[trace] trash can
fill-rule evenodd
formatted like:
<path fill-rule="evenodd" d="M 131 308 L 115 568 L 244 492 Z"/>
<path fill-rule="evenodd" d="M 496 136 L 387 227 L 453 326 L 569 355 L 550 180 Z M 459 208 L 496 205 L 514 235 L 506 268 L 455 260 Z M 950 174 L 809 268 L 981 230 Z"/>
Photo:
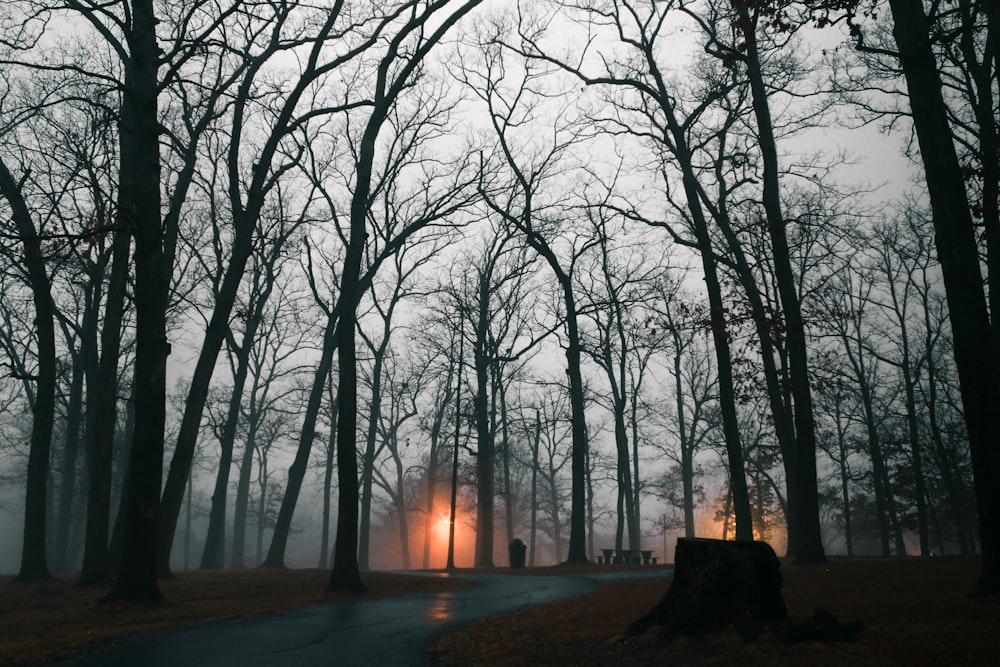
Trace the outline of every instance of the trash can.
<path fill-rule="evenodd" d="M 519 539 L 515 538 L 510 542 L 509 546 L 510 568 L 525 568 L 526 552 L 526 545 Z"/>

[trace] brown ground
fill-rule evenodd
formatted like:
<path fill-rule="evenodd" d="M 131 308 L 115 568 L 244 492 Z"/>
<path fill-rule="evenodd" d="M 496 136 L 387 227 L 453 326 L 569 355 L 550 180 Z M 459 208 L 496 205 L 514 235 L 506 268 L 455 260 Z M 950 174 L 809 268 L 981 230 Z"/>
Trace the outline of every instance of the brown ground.
<path fill-rule="evenodd" d="M 621 645 L 614 642 L 629 623 L 650 609 L 667 589 L 670 580 L 637 580 L 604 585 L 595 593 L 463 626 L 443 636 L 431 649 L 435 664 L 494 667 L 505 665 L 805 665 L 809 667 L 873 665 L 1000 665 L 1000 597 L 978 600 L 968 597 L 976 582 L 979 561 L 968 557 L 905 560 L 835 561 L 828 566 L 784 567 L 784 593 L 792 618 L 804 619 L 821 607 L 843 620 L 863 620 L 866 626 L 859 639 L 850 643 L 788 645 L 766 635 L 754 644 L 744 644 L 731 632 L 696 638 L 682 637 L 666 644 L 653 633 Z M 0 577 L 0 665 L 34 665 L 97 646 L 128 640 L 114 637 L 178 624 L 270 612 L 358 597 L 324 593 L 328 573 L 315 570 L 251 570 L 234 572 L 183 572 L 178 580 L 161 583 L 167 602 L 152 608 L 95 604 L 104 591 L 77 591 L 72 585 L 74 578 L 67 576 L 52 584 L 16 584 Z M 372 573 L 364 576 L 372 597 L 446 590 L 464 585 L 455 579 Z M 554 568 L 522 570 L 531 574 L 571 574 L 587 568 Z"/>
<path fill-rule="evenodd" d="M 635 580 L 605 585 L 591 595 L 521 611 L 504 617 L 473 623 L 446 634 L 432 646 L 438 664 L 495 667 L 506 665 L 637 665 L 727 666 L 804 665 L 810 667 L 876 665 L 939 666 L 1000 665 L 1000 596 L 974 600 L 967 595 L 975 588 L 979 559 L 950 557 L 906 560 L 835 561 L 825 566 L 783 566 L 784 581 L 783 592 L 792 620 L 805 621 L 817 609 L 826 609 L 842 621 L 862 620 L 866 627 L 854 643 L 784 643 L 769 634 L 750 645 L 740 641 L 733 630 L 705 637 L 682 637 L 666 643 L 654 633 L 621 644 L 615 643 L 628 624 L 656 604 L 668 587 L 668 581 Z"/>
<path fill-rule="evenodd" d="M 314 569 L 280 570 L 255 569 L 236 571 L 200 571 L 180 572 L 176 580 L 159 582 L 166 601 L 150 608 L 127 604 L 99 605 L 98 601 L 108 589 L 82 590 L 75 588 L 76 575 L 60 575 L 56 582 L 40 584 L 15 583 L 11 577 L 0 577 L 0 666 L 43 664 L 59 657 L 131 639 L 117 636 L 133 633 L 145 633 L 169 626 L 272 612 L 331 602 L 453 590 L 469 585 L 456 579 L 371 572 L 362 576 L 370 592 L 364 596 L 328 593 L 324 591 L 329 579 L 329 572 Z"/>

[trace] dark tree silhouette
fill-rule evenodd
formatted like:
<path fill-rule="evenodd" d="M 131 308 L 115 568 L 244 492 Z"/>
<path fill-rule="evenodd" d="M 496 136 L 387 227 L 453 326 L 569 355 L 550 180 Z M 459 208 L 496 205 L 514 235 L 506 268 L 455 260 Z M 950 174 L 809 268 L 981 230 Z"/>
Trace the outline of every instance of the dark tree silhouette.
<path fill-rule="evenodd" d="M 12 218 L 23 249 L 23 260 L 32 295 L 37 342 L 37 362 L 25 499 L 25 512 L 21 563 L 16 580 L 21 581 L 38 581 L 52 578 L 47 562 L 46 540 L 46 499 L 55 405 L 56 375 L 55 324 L 50 281 L 45 262 L 45 253 L 40 232 L 36 227 L 29 208 L 22 194 L 21 185 L 9 170 L 5 162 L 0 158 L 0 193 L 11 207 Z"/>
<path fill-rule="evenodd" d="M 357 411 L 357 363 L 355 333 L 358 305 L 363 294 L 362 267 L 367 231 L 373 168 L 377 140 L 395 102 L 412 82 L 425 58 L 451 28 L 483 0 L 470 0 L 457 4 L 444 0 L 426 3 L 412 1 L 399 6 L 398 15 L 407 17 L 387 45 L 386 53 L 378 63 L 370 113 L 358 148 L 354 188 L 350 210 L 350 232 L 340 285 L 340 319 L 337 341 L 339 362 L 338 402 L 340 410 L 338 424 L 338 524 L 333 567 L 328 589 L 336 591 L 365 591 L 358 565 L 357 548 L 358 544 Z M 442 12 L 453 8 L 453 12 L 442 16 Z"/>

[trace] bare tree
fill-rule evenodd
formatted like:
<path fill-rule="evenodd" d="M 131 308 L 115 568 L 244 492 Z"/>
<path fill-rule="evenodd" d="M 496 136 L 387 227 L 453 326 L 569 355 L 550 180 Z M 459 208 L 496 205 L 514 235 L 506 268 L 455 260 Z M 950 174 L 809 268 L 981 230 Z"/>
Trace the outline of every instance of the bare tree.
<path fill-rule="evenodd" d="M 582 308 L 590 330 L 584 329 L 584 349 L 604 373 L 610 393 L 607 402 L 613 417 L 616 448 L 617 503 L 616 550 L 623 549 L 623 530 L 628 527 L 629 547 L 635 554 L 641 550 L 640 510 L 639 429 L 637 417 L 641 389 L 651 357 L 663 340 L 663 330 L 649 324 L 655 316 L 652 304 L 660 278 L 668 269 L 666 258 L 649 250 L 648 239 L 639 231 L 627 228 L 626 223 L 607 208 L 598 204 L 585 211 L 598 240 L 589 271 L 579 270 L 577 279 L 581 284 L 582 297 L 589 302 Z M 616 240 L 627 235 L 637 237 L 628 241 Z"/>
<path fill-rule="evenodd" d="M 1000 300 L 1000 254 L 995 246 L 1000 236 L 1000 217 L 996 212 L 996 201 L 983 201 L 982 206 L 993 209 L 985 230 L 987 279 L 983 281 L 975 221 L 945 94 L 943 68 L 935 52 L 940 19 L 950 13 L 934 2 L 928 10 L 922 0 L 888 0 L 894 48 L 866 43 L 869 32 L 856 23 L 856 3 L 845 3 L 858 48 L 897 60 L 905 81 L 911 116 L 928 187 L 936 245 L 946 290 L 965 419 L 968 432 L 975 480 L 983 564 L 977 592 L 983 596 L 1000 592 L 1000 488 L 992 482 L 1000 473 L 1000 454 L 996 444 L 1000 437 L 1000 412 L 995 409 L 1000 391 L 1000 329 L 990 322 Z M 965 24 L 951 33 L 950 40 L 970 40 L 965 43 L 993 43 L 992 50 L 963 49 L 964 64 L 984 102 L 993 99 L 994 77 L 982 76 L 998 69 L 996 53 L 997 11 L 993 3 L 962 2 L 957 14 Z M 996 136 L 997 117 L 994 108 L 976 110 L 977 121 L 986 123 L 979 136 Z M 996 139 L 979 155 L 996 180 Z M 983 285 L 989 285 L 989 297 Z"/>
<path fill-rule="evenodd" d="M 17 235 L 23 247 L 23 259 L 31 291 L 37 340 L 37 370 L 35 374 L 31 437 L 26 483 L 24 532 L 21 563 L 17 579 L 21 581 L 38 581 L 52 578 L 47 565 L 46 544 L 46 500 L 55 406 L 56 372 L 55 323 L 50 282 L 40 230 L 36 226 L 34 218 L 21 190 L 21 184 L 9 170 L 5 162 L 0 158 L 0 193 L 9 204 Z"/>
<path fill-rule="evenodd" d="M 355 338 L 358 305 L 363 294 L 362 262 L 365 251 L 376 144 L 393 106 L 418 74 L 424 59 L 458 21 L 476 7 L 482 0 L 475 0 L 454 4 L 446 0 L 427 2 L 415 0 L 402 3 L 395 14 L 402 19 L 390 38 L 384 55 L 379 59 L 372 94 L 372 107 L 359 145 L 355 167 L 355 182 L 350 209 L 349 239 L 340 284 L 340 317 L 337 345 L 339 360 L 338 402 L 340 409 L 338 424 L 338 478 L 340 492 L 334 564 L 328 589 L 344 591 L 363 591 L 357 560 L 358 490 L 356 433 L 357 415 L 357 364 Z"/>
<path fill-rule="evenodd" d="M 634 205 L 618 209 L 628 217 L 667 229 L 675 242 L 694 248 L 700 253 L 710 307 L 709 315 L 716 349 L 724 433 L 731 469 L 738 539 L 752 539 L 752 529 L 733 385 L 732 363 L 717 255 L 714 248 L 709 222 L 701 196 L 695 158 L 696 146 L 690 142 L 691 128 L 704 123 L 713 103 L 722 98 L 732 85 L 723 78 L 705 82 L 686 103 L 662 68 L 659 40 L 663 38 L 667 17 L 676 7 L 671 3 L 655 4 L 639 9 L 625 3 L 611 2 L 605 10 L 600 7 L 570 7 L 574 11 L 579 11 L 583 21 L 595 29 L 607 30 L 621 49 L 597 59 L 603 64 L 592 73 L 585 71 L 583 57 L 562 58 L 551 55 L 541 44 L 542 34 L 536 34 L 527 24 L 520 27 L 518 50 L 556 66 L 587 85 L 610 92 L 610 113 L 595 119 L 613 134 L 632 135 L 651 145 L 668 201 L 688 226 L 694 239 L 683 238 L 670 224 L 640 213 Z M 676 202 L 671 193 L 670 165 L 678 168 L 682 203 Z"/>
<path fill-rule="evenodd" d="M 570 102 L 553 112 L 558 120 L 541 134 L 526 136 L 525 127 L 542 122 L 540 101 L 551 94 L 541 87 L 542 71 L 526 58 L 514 63 L 512 55 L 501 43 L 507 29 L 501 24 L 484 29 L 474 45 L 479 63 L 464 62 L 458 73 L 463 82 L 485 105 L 492 130 L 493 154 L 488 163 L 484 154 L 480 192 L 486 204 L 493 213 L 523 235 L 524 240 L 546 263 L 556 279 L 562 303 L 566 341 L 565 348 L 573 431 L 572 492 L 568 562 L 587 562 L 585 488 L 587 451 L 588 447 L 581 362 L 582 350 L 578 323 L 579 313 L 573 281 L 574 268 L 578 259 L 595 240 L 570 228 L 565 195 L 552 190 L 555 176 L 567 177 L 569 151 L 584 139 L 583 129 L 567 120 Z"/>

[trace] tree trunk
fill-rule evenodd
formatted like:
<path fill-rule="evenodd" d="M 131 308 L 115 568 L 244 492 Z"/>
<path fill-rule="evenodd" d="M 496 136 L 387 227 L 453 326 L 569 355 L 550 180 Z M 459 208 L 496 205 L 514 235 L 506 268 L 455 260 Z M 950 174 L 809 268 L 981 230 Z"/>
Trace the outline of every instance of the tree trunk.
<path fill-rule="evenodd" d="M 226 507 L 228 502 L 228 488 L 237 428 L 249 364 L 248 346 L 253 343 L 244 336 L 244 347 L 237 350 L 237 372 L 235 376 L 220 444 L 220 457 L 211 502 L 207 532 L 199 569 L 220 569 L 225 561 L 223 544 L 224 540 Z"/>
<path fill-rule="evenodd" d="M 186 400 L 180 428 L 163 493 L 160 522 L 158 570 L 161 577 L 171 577 L 169 562 L 174 534 L 182 503 L 187 480 L 191 473 L 191 468 L 209 388 L 220 350 L 229 330 L 229 320 L 252 247 L 252 235 L 244 221 L 236 226 L 236 234 L 231 259 L 220 289 L 216 297 L 212 315 L 207 327 Z"/>
<path fill-rule="evenodd" d="M 336 452 L 336 435 L 338 407 L 336 403 L 332 385 L 332 378 L 330 378 L 328 387 L 331 401 L 330 412 L 330 431 L 328 435 L 326 458 L 324 469 L 322 528 L 319 565 L 318 569 L 327 569 L 329 549 L 329 535 L 334 463 Z M 427 564 L 423 567 L 427 570 Z"/>
<path fill-rule="evenodd" d="M 529 567 L 535 567 L 535 562 L 537 527 L 538 491 L 539 453 L 541 437 L 541 420 L 539 411 L 536 409 L 532 454 L 531 508 L 530 515 L 529 560 Z"/>
<path fill-rule="evenodd" d="M 780 571 L 781 563 L 768 543 L 756 541 L 728 541 L 683 538 L 678 540 L 674 560 L 674 575 L 670 588 L 658 604 L 647 614 L 631 624 L 624 634 L 627 638 L 658 625 L 667 637 L 681 633 L 692 634 L 715 630 L 731 624 L 743 640 L 755 639 L 766 625 L 786 621 L 787 611 L 781 592 L 783 578 Z"/>
<path fill-rule="evenodd" d="M 440 402 L 435 408 L 430 435 L 430 447 L 427 471 L 427 482 L 425 503 L 424 530 L 422 565 L 423 569 L 428 569 L 430 565 L 431 540 L 436 524 L 435 508 L 436 498 L 436 491 L 440 466 L 439 456 L 441 436 L 446 410 L 451 398 L 451 387 L 453 379 L 453 367 L 450 363 L 443 383 L 443 393 Z"/>
<path fill-rule="evenodd" d="M 490 280 L 488 274 L 478 276 L 478 306 L 474 347 L 474 365 L 477 382 L 477 389 L 474 400 L 474 410 L 477 433 L 477 455 L 476 459 L 477 481 L 477 502 L 475 556 L 475 567 L 493 567 L 494 517 L 494 444 L 488 409 L 490 352 L 487 348 L 489 339 Z"/>
<path fill-rule="evenodd" d="M 581 367 L 581 348 L 578 324 L 578 318 L 571 280 L 565 274 L 560 281 L 566 308 L 567 347 L 566 352 L 571 405 L 572 443 L 572 471 L 569 548 L 566 563 L 588 563 L 586 549 L 586 495 L 587 453 L 588 449 L 584 389 Z"/>
<path fill-rule="evenodd" d="M 514 538 L 514 497 L 513 493 L 510 463 L 510 444 L 508 418 L 505 387 L 502 377 L 502 369 L 496 363 L 495 372 L 498 378 L 496 394 L 499 400 L 500 408 L 501 439 L 502 443 L 502 461 L 505 509 L 505 526 L 508 545 Z"/>
<path fill-rule="evenodd" d="M 112 479 L 119 379 L 118 375 L 121 352 L 121 330 L 124 317 L 131 248 L 131 236 L 126 228 L 114 231 L 111 270 L 105 305 L 105 314 L 101 337 L 101 353 L 98 389 L 98 394 L 91 398 L 95 416 L 90 458 L 85 552 L 78 586 L 82 587 L 105 585 L 111 581 L 112 571 L 109 552 L 109 528 L 112 493 Z"/>
<path fill-rule="evenodd" d="M 841 405 L 842 398 L 841 387 L 838 381 L 835 396 L 835 421 L 837 433 L 837 440 L 839 455 L 839 465 L 841 488 L 841 499 L 843 511 L 846 548 L 848 557 L 854 557 L 852 517 L 850 503 L 848 461 L 848 454 L 846 446 L 846 430 L 842 422 Z"/>
<path fill-rule="evenodd" d="M 905 326 L 902 331 L 902 336 L 904 348 L 903 365 L 905 393 L 906 397 L 908 433 L 911 451 L 912 468 L 914 479 L 914 494 L 916 498 L 920 556 L 930 556 L 930 541 L 928 523 L 928 512 L 926 504 L 927 493 L 919 432 L 913 373 L 910 363 L 907 337 Z"/>
<path fill-rule="evenodd" d="M 816 459 L 815 427 L 809 378 L 805 328 L 786 235 L 786 224 L 781 207 L 778 158 L 766 87 L 758 53 L 756 33 L 756 16 L 752 18 L 747 5 L 741 1 L 736 6 L 744 34 L 746 47 L 745 56 L 763 165 L 763 201 L 772 248 L 775 276 L 784 313 L 794 411 L 796 441 L 794 465 L 795 511 L 792 518 L 795 522 L 794 559 L 797 564 L 825 562 L 820 523 Z"/>
<path fill-rule="evenodd" d="M 716 260 L 708 225 L 699 196 L 697 179 L 693 166 L 693 159 L 688 147 L 685 133 L 673 117 L 673 110 L 665 91 L 661 91 L 664 109 L 667 114 L 667 125 L 675 145 L 675 154 L 680 164 L 686 199 L 691 210 L 691 219 L 699 253 L 701 257 L 710 309 L 710 320 L 719 378 L 719 400 L 722 417 L 724 437 L 730 472 L 730 480 L 736 519 L 736 540 L 752 540 L 753 534 L 744 460 L 737 416 L 731 354 L 725 316 L 726 310 L 723 301 Z"/>
<path fill-rule="evenodd" d="M 959 382 L 969 439 L 979 515 L 982 568 L 977 590 L 981 596 L 1000 592 L 1000 485 L 994 483 L 1000 476 L 1000 411 L 996 409 L 1000 392 L 1000 350 L 994 340 L 980 269 L 976 235 L 942 92 L 943 87 L 930 40 L 930 25 L 920 0 L 890 0 L 894 34 L 908 91 L 914 126 L 924 166 L 936 236 L 936 245 L 944 279 L 952 327 Z"/>
<path fill-rule="evenodd" d="M 246 530 L 248 515 L 250 489 L 255 451 L 255 431 L 251 430 L 246 442 L 241 464 L 234 507 L 233 528 L 233 535 L 231 545 L 231 555 L 230 568 L 235 569 L 240 569 L 244 567 L 244 558 L 246 547 Z"/>
<path fill-rule="evenodd" d="M 131 53 L 124 65 L 125 77 L 119 124 L 121 151 L 120 166 L 119 217 L 131 228 L 135 241 L 135 261 L 136 271 L 134 293 L 136 341 L 135 374 L 136 429 L 132 441 L 122 556 L 117 578 L 105 601 L 128 601 L 144 604 L 155 602 L 162 598 L 157 582 L 157 533 L 162 475 L 166 394 L 166 360 L 170 350 L 166 334 L 166 315 L 170 282 L 170 266 L 164 251 L 164 231 L 161 223 L 158 96 L 159 87 L 158 70 L 160 56 L 156 38 L 153 0 L 132 0 Z"/>
<path fill-rule="evenodd" d="M 455 412 L 454 439 L 452 455 L 452 460 L 448 548 L 446 563 L 446 569 L 455 569 L 455 524 L 457 520 L 457 497 L 459 453 L 461 418 L 461 397 L 464 356 L 464 333 L 459 329 L 459 351 L 457 361 L 455 397 Z M 458 321 L 462 321 L 460 315 Z"/>
<path fill-rule="evenodd" d="M 334 351 L 345 338 L 340 328 L 349 324 L 332 314 L 328 318 L 323 340 L 323 347 L 310 392 L 296 454 L 289 471 L 285 490 L 268 553 L 261 567 L 284 568 L 284 559 L 294 511 L 308 465 L 308 461 L 315 434 L 316 425 L 328 376 L 331 371 Z M 340 426 L 344 408 L 343 398 L 338 389 L 338 429 L 337 434 L 338 452 L 348 445 L 344 441 L 344 430 Z M 350 491 L 343 486 L 344 471 L 338 469 L 340 495 Z M 351 323 L 349 337 L 353 341 L 355 323 Z M 342 456 L 338 455 L 338 467 L 344 464 Z M 356 466 L 351 473 L 357 479 Z M 356 503 L 353 514 L 357 514 Z M 344 521 L 341 513 L 339 521 Z M 341 299 L 344 294 L 342 285 Z M 356 494 L 356 480 L 354 486 Z"/>
<path fill-rule="evenodd" d="M 361 270 L 367 234 L 368 197 L 371 189 L 372 165 L 381 122 L 387 110 L 375 108 L 363 135 L 356 164 L 356 187 L 351 201 L 350 220 L 350 235 L 341 276 L 339 303 L 340 307 L 340 318 L 336 336 L 339 361 L 338 376 L 338 403 L 340 411 L 338 423 L 338 522 L 333 566 L 327 590 L 343 592 L 363 592 L 367 590 L 361 580 L 358 556 L 359 491 L 357 461 L 357 363 L 356 346 L 357 308 L 362 295 Z"/>
<path fill-rule="evenodd" d="M 373 350 L 374 356 L 372 375 L 372 393 L 369 404 L 368 426 L 365 443 L 365 449 L 362 457 L 359 542 L 358 564 L 361 571 L 368 571 L 370 567 L 371 515 L 372 507 L 375 459 L 377 455 L 376 443 L 378 422 L 381 418 L 381 382 L 385 354 L 388 347 L 388 337 L 391 330 L 387 320 L 383 332 L 383 340 L 379 347 Z"/>
<path fill-rule="evenodd" d="M 23 248 L 23 255 L 30 283 L 34 305 L 38 364 L 27 472 L 22 554 L 17 581 L 44 581 L 52 578 L 47 562 L 46 545 L 46 504 L 53 424 L 55 415 L 56 366 L 54 308 L 51 297 L 51 283 L 45 267 L 44 248 L 18 184 L 0 158 L 0 193 L 8 200 Z"/>
<path fill-rule="evenodd" d="M 396 474 L 396 483 L 395 502 L 399 525 L 399 535 L 402 559 L 402 566 L 404 570 L 410 570 L 412 566 L 411 561 L 409 538 L 409 528 L 405 496 L 404 479 L 404 469 L 398 455 L 395 456 Z M 398 442 L 394 451 L 398 453 Z M 395 433 L 392 437 L 395 439 Z"/>
<path fill-rule="evenodd" d="M 402 63 L 395 62 L 400 56 L 395 50 L 407 36 L 424 29 L 425 23 L 443 4 L 430 7 L 403 26 L 390 45 L 389 52 L 379 63 L 373 108 L 361 140 L 355 165 L 356 177 L 350 212 L 350 235 L 341 278 L 341 320 L 338 332 L 339 370 L 338 401 L 340 408 L 340 418 L 338 426 L 338 478 L 339 486 L 338 523 L 334 562 L 327 590 L 347 592 L 365 592 L 358 565 L 358 491 L 356 430 L 357 424 L 357 365 L 355 331 L 357 324 L 357 308 L 362 295 L 361 270 L 367 235 L 367 218 L 376 144 L 381 129 L 397 97 L 410 81 L 410 77 L 430 50 L 457 21 L 479 4 L 482 0 L 467 0 L 422 39 L 419 47 Z M 389 69 L 395 63 L 400 69 L 389 78 Z"/>
<path fill-rule="evenodd" d="M 83 390 L 85 369 L 81 358 L 83 354 L 73 354 L 74 365 L 69 393 L 66 420 L 66 433 L 63 456 L 55 541 L 53 560 L 57 571 L 65 571 L 69 565 L 69 535 L 72 523 L 73 507 L 73 500 L 76 493 L 77 463 L 80 439 L 80 433 L 83 417 Z M 85 321 L 84 329 L 88 328 Z"/>
<path fill-rule="evenodd" d="M 674 349 L 673 363 L 675 386 L 675 403 L 681 452 L 681 469 L 685 538 L 695 538 L 694 505 L 694 483 L 693 444 L 689 442 L 685 424 L 684 399 L 681 362 L 683 349 L 680 338 L 675 328 L 673 331 Z"/>

